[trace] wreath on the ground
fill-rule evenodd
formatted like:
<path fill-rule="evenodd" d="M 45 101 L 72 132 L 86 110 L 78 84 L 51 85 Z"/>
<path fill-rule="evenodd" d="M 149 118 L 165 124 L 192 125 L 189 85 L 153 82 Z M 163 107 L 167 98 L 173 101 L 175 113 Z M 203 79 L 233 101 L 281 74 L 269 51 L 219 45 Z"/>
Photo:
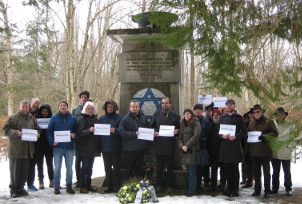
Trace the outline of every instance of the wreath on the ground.
<path fill-rule="evenodd" d="M 117 196 L 119 199 L 120 203 L 126 204 L 129 203 L 133 203 L 137 200 L 138 202 L 143 203 L 149 202 L 150 198 L 152 197 L 151 190 L 149 184 L 149 182 L 140 181 L 140 182 L 134 180 L 130 180 L 124 184 L 120 189 L 117 194 Z M 140 198 L 141 196 L 141 200 Z"/>

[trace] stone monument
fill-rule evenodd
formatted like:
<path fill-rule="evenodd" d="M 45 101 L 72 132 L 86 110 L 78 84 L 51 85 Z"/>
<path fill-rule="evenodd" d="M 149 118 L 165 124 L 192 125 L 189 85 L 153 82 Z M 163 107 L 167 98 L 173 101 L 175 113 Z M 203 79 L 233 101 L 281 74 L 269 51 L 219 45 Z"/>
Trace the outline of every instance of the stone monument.
<path fill-rule="evenodd" d="M 120 113 L 124 115 L 129 111 L 129 101 L 133 99 L 140 101 L 141 110 L 148 120 L 151 120 L 154 112 L 161 109 L 161 101 L 164 96 L 170 97 L 173 103 L 173 109 L 182 115 L 183 107 L 183 83 L 184 79 L 182 58 L 182 54 L 181 50 L 174 49 L 165 47 L 158 43 L 152 43 L 140 40 L 141 37 L 155 34 L 160 32 L 160 28 L 153 27 L 153 28 L 119 29 L 107 31 L 107 35 L 122 45 L 122 51 L 119 56 L 119 65 L 118 78 L 121 85 L 120 90 Z M 149 143 L 149 147 L 145 155 L 145 161 L 156 164 L 155 156 L 152 152 L 152 143 Z M 180 155 L 180 151 L 176 151 L 175 162 L 174 166 L 176 170 L 182 168 L 179 161 Z M 181 185 L 184 185 L 184 181 L 180 181 Z M 176 185 L 179 186 L 178 181 L 176 181 Z"/>

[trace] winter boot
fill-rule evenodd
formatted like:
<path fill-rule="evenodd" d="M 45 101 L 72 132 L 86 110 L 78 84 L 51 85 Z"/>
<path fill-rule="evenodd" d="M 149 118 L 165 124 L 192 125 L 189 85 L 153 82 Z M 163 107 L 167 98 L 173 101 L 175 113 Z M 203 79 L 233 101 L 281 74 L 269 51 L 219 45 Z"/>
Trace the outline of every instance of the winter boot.
<path fill-rule="evenodd" d="M 71 184 L 67 184 L 66 192 L 70 194 L 75 194 L 75 192 L 72 188 L 72 185 Z"/>
<path fill-rule="evenodd" d="M 43 179 L 40 179 L 39 182 L 39 189 L 45 189 L 44 184 L 44 183 Z"/>

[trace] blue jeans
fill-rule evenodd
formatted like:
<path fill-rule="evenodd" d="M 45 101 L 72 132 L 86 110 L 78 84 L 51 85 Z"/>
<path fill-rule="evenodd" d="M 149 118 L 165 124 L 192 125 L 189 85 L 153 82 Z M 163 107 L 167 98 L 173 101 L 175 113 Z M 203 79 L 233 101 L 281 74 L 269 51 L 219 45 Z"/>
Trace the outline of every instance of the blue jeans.
<path fill-rule="evenodd" d="M 72 177 L 73 173 L 72 169 L 74 153 L 74 149 L 62 148 L 56 147 L 53 149 L 54 159 L 54 168 L 55 166 L 54 175 L 54 188 L 58 188 L 60 187 L 61 171 L 62 162 L 63 156 L 65 160 L 66 174 L 66 184 L 72 184 Z"/>
<path fill-rule="evenodd" d="M 188 182 L 188 194 L 196 194 L 197 184 L 197 174 L 196 170 L 197 166 L 195 165 L 186 165 L 187 176 Z"/>

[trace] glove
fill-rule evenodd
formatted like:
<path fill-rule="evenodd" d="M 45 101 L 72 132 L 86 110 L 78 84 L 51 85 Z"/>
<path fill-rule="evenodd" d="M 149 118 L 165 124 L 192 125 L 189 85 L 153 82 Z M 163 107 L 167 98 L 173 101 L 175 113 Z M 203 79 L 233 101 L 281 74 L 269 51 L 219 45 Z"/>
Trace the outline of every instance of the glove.
<path fill-rule="evenodd" d="M 264 136 L 262 135 L 257 138 L 263 142 L 265 142 L 266 141 Z"/>

